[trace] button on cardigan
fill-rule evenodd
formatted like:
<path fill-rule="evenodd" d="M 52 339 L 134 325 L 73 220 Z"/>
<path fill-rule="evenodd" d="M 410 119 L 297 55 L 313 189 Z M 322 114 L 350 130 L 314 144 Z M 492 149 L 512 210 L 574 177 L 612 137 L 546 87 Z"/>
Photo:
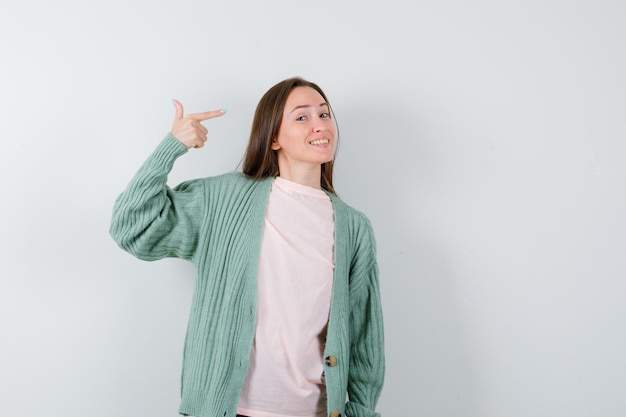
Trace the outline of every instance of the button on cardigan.
<path fill-rule="evenodd" d="M 266 206 L 272 179 L 253 180 L 238 172 L 184 182 L 174 188 L 167 186 L 167 177 L 176 159 L 187 152 L 186 148 L 169 133 L 142 166 L 115 202 L 110 230 L 111 235 L 120 247 L 140 259 L 151 261 L 168 257 L 178 257 L 192 262 L 195 268 L 195 285 L 185 343 L 181 384 L 180 414 L 201 417 L 234 417 L 240 392 L 245 378 L 255 330 L 257 276 L 261 237 Z M 324 370 L 327 393 L 327 410 L 351 417 L 379 417 L 375 409 L 383 385 L 384 371 L 383 327 L 374 236 L 370 223 L 363 214 L 345 204 L 332 193 L 328 193 L 333 205 L 335 220 L 335 265 L 329 321 L 323 358 L 334 357 L 334 364 L 324 363 Z"/>

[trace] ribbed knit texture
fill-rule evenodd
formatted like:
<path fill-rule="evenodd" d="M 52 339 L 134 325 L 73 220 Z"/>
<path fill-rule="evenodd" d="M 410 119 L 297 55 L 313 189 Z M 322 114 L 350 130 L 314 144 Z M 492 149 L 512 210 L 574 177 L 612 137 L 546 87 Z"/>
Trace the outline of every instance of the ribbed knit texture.
<path fill-rule="evenodd" d="M 137 257 L 149 261 L 175 256 L 190 261 L 195 265 L 196 279 L 184 350 L 180 414 L 202 417 L 234 417 L 240 392 L 245 378 L 255 329 L 258 262 L 264 216 L 272 178 L 256 181 L 235 173 L 185 182 L 172 189 L 167 186 L 167 177 L 176 159 L 186 153 L 185 146 L 168 134 L 141 168 L 115 203 L 110 233 L 120 247 Z M 375 417 L 379 415 L 374 410 L 382 388 L 384 373 L 383 325 L 379 292 L 375 242 L 370 223 L 364 215 L 348 206 L 331 193 L 335 220 L 335 269 L 331 307 L 324 357 L 332 355 L 336 358 L 336 365 L 324 364 L 328 398 L 327 407 L 329 415 L 335 410 L 351 417 Z"/>

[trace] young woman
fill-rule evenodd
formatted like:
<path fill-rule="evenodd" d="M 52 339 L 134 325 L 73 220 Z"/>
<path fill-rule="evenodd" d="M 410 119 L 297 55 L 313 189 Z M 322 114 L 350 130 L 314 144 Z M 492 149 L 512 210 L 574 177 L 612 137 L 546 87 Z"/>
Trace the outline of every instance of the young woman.
<path fill-rule="evenodd" d="M 197 274 L 184 351 L 180 414 L 201 417 L 233 417 L 238 414 L 253 417 L 372 417 L 380 415 L 374 410 L 383 385 L 384 367 L 383 328 L 374 235 L 367 217 L 342 202 L 334 193 L 332 172 L 337 139 L 332 109 L 324 92 L 315 83 L 292 77 L 273 86 L 262 97 L 256 109 L 242 173 L 232 173 L 185 182 L 172 189 L 167 186 L 167 177 L 176 159 L 192 148 L 201 148 L 207 139 L 207 130 L 200 122 L 225 114 L 222 110 L 184 116 L 182 105 L 175 100 L 176 116 L 171 130 L 115 202 L 110 233 L 124 250 L 145 261 L 177 256 L 193 263 Z"/>

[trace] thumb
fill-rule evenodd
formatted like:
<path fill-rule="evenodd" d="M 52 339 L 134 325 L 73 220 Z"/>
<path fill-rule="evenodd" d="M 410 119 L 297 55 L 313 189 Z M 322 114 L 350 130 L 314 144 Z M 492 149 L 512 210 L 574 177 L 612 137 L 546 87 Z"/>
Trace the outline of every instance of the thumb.
<path fill-rule="evenodd" d="M 175 107 L 175 120 L 178 120 L 182 119 L 184 114 L 182 105 L 178 100 L 174 99 L 173 98 L 173 102 Z"/>

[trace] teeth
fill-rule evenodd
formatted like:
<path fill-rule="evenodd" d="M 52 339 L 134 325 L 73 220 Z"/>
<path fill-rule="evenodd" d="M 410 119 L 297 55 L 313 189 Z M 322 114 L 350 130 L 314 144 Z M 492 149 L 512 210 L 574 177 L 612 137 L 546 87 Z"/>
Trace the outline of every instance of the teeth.
<path fill-rule="evenodd" d="M 315 140 L 310 142 L 310 144 L 315 145 L 328 144 L 329 142 L 329 140 L 327 139 L 318 139 L 320 140 Z"/>

